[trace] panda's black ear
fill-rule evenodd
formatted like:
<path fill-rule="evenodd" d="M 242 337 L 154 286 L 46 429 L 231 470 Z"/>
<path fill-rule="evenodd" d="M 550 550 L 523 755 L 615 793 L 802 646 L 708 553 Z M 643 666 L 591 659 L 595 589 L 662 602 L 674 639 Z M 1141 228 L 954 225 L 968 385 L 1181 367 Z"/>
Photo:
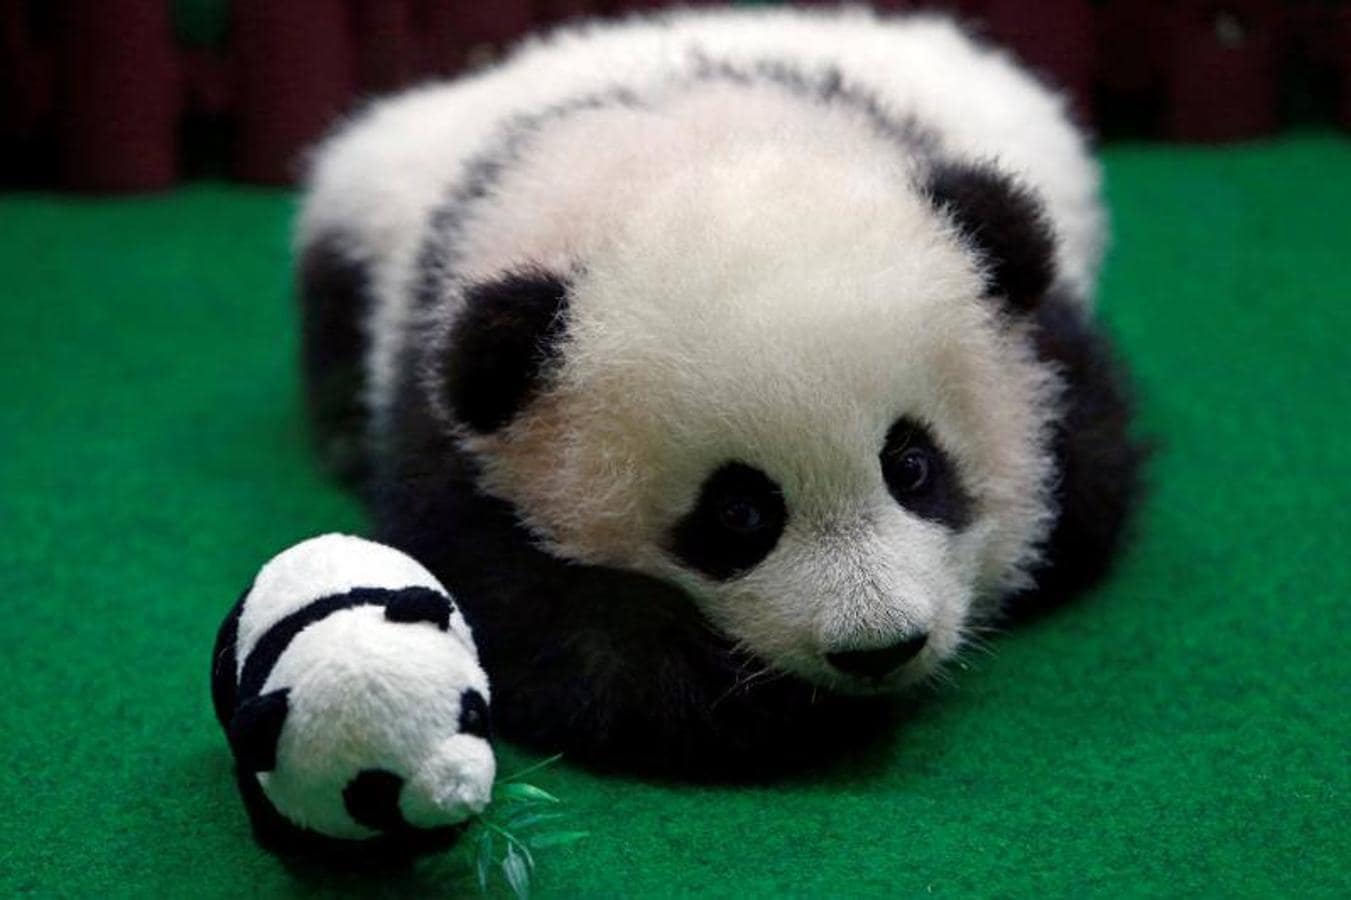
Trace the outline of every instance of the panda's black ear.
<path fill-rule="evenodd" d="M 470 286 L 465 293 L 465 306 L 452 328 L 443 363 L 444 397 L 455 420 L 480 433 L 491 433 L 507 425 L 537 392 L 547 364 L 555 357 L 566 326 L 567 284 L 562 278 L 540 269 L 515 271 L 492 280 Z"/>
<path fill-rule="evenodd" d="M 949 217 L 982 258 L 987 275 L 987 292 L 1000 298 L 1016 311 L 1028 311 L 1036 306 L 1051 284 L 1055 273 L 1055 236 L 1040 201 L 1033 192 L 992 166 L 955 162 L 940 162 L 930 173 L 926 187 L 935 205 Z"/>

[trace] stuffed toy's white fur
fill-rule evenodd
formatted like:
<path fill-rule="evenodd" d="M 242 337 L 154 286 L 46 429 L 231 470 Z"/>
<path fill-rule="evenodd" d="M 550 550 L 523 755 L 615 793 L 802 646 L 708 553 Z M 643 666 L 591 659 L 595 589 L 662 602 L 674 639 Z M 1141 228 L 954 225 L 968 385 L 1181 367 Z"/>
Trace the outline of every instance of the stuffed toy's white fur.
<path fill-rule="evenodd" d="M 488 738 L 488 686 L 468 625 L 443 586 L 416 561 L 388 547 L 351 536 L 331 534 L 301 542 L 267 562 L 221 628 L 213 661 L 213 698 L 236 759 L 241 791 L 261 842 L 271 846 L 370 840 L 409 848 L 445 842 L 460 824 L 488 805 L 495 774 L 495 760 Z"/>

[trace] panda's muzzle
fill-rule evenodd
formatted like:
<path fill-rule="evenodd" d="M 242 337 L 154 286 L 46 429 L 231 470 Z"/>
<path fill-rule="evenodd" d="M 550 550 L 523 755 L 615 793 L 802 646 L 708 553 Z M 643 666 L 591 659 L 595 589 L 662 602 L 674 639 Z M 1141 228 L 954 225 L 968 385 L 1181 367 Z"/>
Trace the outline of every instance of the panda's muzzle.
<path fill-rule="evenodd" d="M 898 642 L 879 648 L 844 650 L 826 653 L 825 658 L 830 665 L 842 673 L 853 676 L 880 679 L 892 673 L 918 655 L 924 647 L 928 639 L 927 632 L 905 638 Z"/>

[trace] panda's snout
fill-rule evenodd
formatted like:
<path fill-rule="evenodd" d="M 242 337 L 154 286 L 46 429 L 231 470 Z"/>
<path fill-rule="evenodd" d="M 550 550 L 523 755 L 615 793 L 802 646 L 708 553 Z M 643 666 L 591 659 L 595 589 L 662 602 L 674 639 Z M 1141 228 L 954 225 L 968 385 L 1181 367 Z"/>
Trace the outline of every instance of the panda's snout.
<path fill-rule="evenodd" d="M 832 667 L 847 675 L 877 679 L 885 677 L 916 657 L 923 649 L 928 640 L 928 632 L 922 632 L 886 646 L 876 648 L 840 650 L 826 653 L 824 658 Z"/>

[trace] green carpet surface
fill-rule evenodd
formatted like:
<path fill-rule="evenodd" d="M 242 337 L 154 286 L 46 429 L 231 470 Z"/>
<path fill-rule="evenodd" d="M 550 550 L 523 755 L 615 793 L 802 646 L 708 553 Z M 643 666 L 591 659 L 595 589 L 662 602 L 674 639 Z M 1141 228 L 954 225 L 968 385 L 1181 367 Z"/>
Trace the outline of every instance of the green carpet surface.
<path fill-rule="evenodd" d="M 1118 145 L 1105 151 L 1116 236 L 1103 284 L 1103 308 L 1139 378 L 1143 429 L 1159 443 L 1138 535 L 1111 582 L 1077 605 L 1001 636 L 951 669 L 951 683 L 921 697 L 889 745 L 848 764 L 769 787 L 696 787 L 591 775 L 558 763 L 534 780 L 563 798 L 585 841 L 539 852 L 538 896 L 1351 896 L 1351 350 L 1351 142 L 1312 133 L 1226 149 Z M 313 465 L 299 416 L 287 240 L 292 195 L 208 183 L 149 198 L 101 200 L 35 195 L 0 197 L 0 560 L 2 564 L 0 736 L 0 895 L 276 897 L 358 893 L 445 898 L 474 892 L 463 853 L 429 859 L 406 871 L 355 876 L 286 867 L 253 845 L 208 700 L 208 652 L 219 620 L 260 563 L 293 541 L 325 530 L 362 529 L 361 511 Z M 503 747 L 506 770 L 533 758 Z"/>

